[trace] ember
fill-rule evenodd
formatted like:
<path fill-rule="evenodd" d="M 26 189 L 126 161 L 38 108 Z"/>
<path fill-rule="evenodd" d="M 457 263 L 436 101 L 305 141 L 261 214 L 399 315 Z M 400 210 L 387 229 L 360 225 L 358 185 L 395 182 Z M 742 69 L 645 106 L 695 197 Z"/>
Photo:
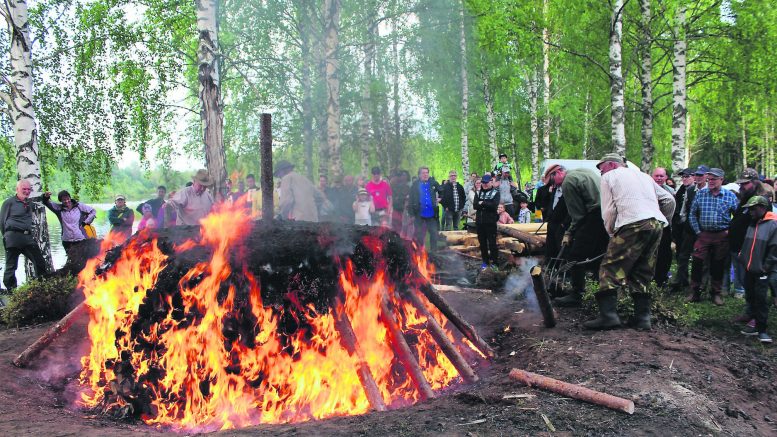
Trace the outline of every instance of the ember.
<path fill-rule="evenodd" d="M 107 251 L 101 261 L 91 260 L 79 278 L 90 311 L 89 336 L 92 348 L 83 359 L 81 404 L 119 416 L 139 417 L 147 423 L 199 430 L 227 429 L 261 423 L 293 422 L 393 408 L 434 396 L 434 392 L 460 382 L 478 379 L 469 364 L 490 354 L 488 347 L 435 293 L 430 285 L 431 266 L 424 255 L 391 231 L 358 227 L 328 228 L 326 224 L 253 222 L 240 206 L 223 206 L 203 220 L 200 227 L 183 227 L 136 235 L 121 246 Z"/>

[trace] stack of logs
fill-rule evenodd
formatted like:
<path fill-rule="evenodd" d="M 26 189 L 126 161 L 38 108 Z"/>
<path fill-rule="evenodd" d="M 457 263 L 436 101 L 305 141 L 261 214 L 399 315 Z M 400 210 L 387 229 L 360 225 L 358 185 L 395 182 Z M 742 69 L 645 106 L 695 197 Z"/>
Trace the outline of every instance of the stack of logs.
<path fill-rule="evenodd" d="M 516 224 L 498 224 L 497 246 L 502 255 L 529 255 L 542 253 L 545 242 L 547 226 L 543 223 Z M 466 231 L 443 231 L 439 233 L 441 239 L 445 240 L 450 249 L 467 256 L 480 258 L 480 249 L 477 234 Z"/>

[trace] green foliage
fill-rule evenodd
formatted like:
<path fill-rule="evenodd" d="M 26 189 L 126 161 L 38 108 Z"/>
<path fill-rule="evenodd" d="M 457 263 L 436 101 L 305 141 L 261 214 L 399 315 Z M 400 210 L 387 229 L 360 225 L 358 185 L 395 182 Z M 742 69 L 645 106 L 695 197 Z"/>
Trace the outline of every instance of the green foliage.
<path fill-rule="evenodd" d="M 64 316 L 67 311 L 70 297 L 77 283 L 76 279 L 70 276 L 64 277 L 54 277 L 29 281 L 15 290 L 11 296 L 7 305 L 2 311 L 2 321 L 7 325 L 14 327 L 57 320 Z"/>

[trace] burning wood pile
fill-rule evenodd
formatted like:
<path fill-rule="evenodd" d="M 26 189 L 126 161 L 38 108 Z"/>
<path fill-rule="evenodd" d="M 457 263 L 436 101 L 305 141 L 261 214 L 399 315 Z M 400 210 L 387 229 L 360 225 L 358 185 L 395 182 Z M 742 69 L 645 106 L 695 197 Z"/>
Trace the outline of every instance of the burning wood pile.
<path fill-rule="evenodd" d="M 81 405 L 121 417 L 139 417 L 148 424 L 165 425 L 180 429 L 205 431 L 268 423 L 294 422 L 398 407 L 435 396 L 438 391 L 458 383 L 478 380 L 471 365 L 494 355 L 492 351 L 431 286 L 432 267 L 424 254 L 394 233 L 383 229 L 308 223 L 251 221 L 238 206 L 224 206 L 204 219 L 199 227 L 182 227 L 141 233 L 89 263 L 79 278 L 90 314 L 89 331 L 90 350 L 83 358 Z"/>
<path fill-rule="evenodd" d="M 531 223 L 527 224 L 498 224 L 497 246 L 502 255 L 528 255 L 542 253 L 546 236 L 546 223 Z M 445 240 L 450 249 L 467 256 L 480 259 L 480 249 L 477 234 L 466 231 L 444 231 L 439 233 L 441 239 Z"/>

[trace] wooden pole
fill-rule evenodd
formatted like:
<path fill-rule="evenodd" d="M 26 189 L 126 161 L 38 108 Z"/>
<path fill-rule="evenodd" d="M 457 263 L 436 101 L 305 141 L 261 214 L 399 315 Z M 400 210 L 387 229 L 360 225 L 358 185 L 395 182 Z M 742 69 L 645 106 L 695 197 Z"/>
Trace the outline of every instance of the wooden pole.
<path fill-rule="evenodd" d="M 534 291 L 537 298 L 538 305 L 543 317 L 544 325 L 549 328 L 552 328 L 556 326 L 556 320 L 551 301 L 546 289 L 542 272 L 542 267 L 536 264 L 530 271 L 530 275 L 532 279 Z"/>
<path fill-rule="evenodd" d="M 420 394 L 423 400 L 435 398 L 436 397 L 431 387 L 425 377 L 403 334 L 395 317 L 389 306 L 387 291 L 383 293 L 381 301 L 381 319 L 388 329 L 393 348 L 398 357 Z"/>
<path fill-rule="evenodd" d="M 513 368 L 509 373 L 509 377 L 531 387 L 534 386 L 560 394 L 564 396 L 569 397 L 631 414 L 634 414 L 634 405 L 633 401 L 589 389 L 578 385 L 572 384 L 523 370 Z"/>
<path fill-rule="evenodd" d="M 498 232 L 515 238 L 529 245 L 533 246 L 534 249 L 544 247 L 545 243 L 544 239 L 538 237 L 532 234 L 518 230 L 513 228 L 509 225 L 501 224 L 497 225 Z"/>
<path fill-rule="evenodd" d="M 261 175 L 262 205 L 262 219 L 271 220 L 274 215 L 273 193 L 274 189 L 272 151 L 272 119 L 271 114 L 263 113 L 261 116 L 261 137 L 260 141 Z"/>
<path fill-rule="evenodd" d="M 386 406 L 384 402 L 380 391 L 369 368 L 354 332 L 350 320 L 345 312 L 343 303 L 341 298 L 337 297 L 334 302 L 333 310 L 342 345 L 351 355 L 355 355 L 358 358 L 357 373 L 365 392 L 365 394 L 373 408 L 378 411 L 386 411 Z"/>
<path fill-rule="evenodd" d="M 21 353 L 17 358 L 12 361 L 13 365 L 22 368 L 26 367 L 33 359 L 39 355 L 41 351 L 54 341 L 58 336 L 65 332 L 82 313 L 86 312 L 87 307 L 83 301 L 54 325 L 49 328 L 41 337 Z"/>
<path fill-rule="evenodd" d="M 493 359 L 496 355 L 492 348 L 478 335 L 473 326 L 463 319 L 444 299 L 430 284 L 423 284 L 420 288 L 429 301 L 439 309 L 447 319 L 451 321 L 463 335 L 477 347 L 488 359 Z"/>
<path fill-rule="evenodd" d="M 445 354 L 459 372 L 465 382 L 470 383 L 475 382 L 479 380 L 478 376 L 452 343 L 440 325 L 413 290 L 404 290 L 403 297 L 407 297 L 411 302 L 427 319 L 427 327 L 430 333 Z"/>

